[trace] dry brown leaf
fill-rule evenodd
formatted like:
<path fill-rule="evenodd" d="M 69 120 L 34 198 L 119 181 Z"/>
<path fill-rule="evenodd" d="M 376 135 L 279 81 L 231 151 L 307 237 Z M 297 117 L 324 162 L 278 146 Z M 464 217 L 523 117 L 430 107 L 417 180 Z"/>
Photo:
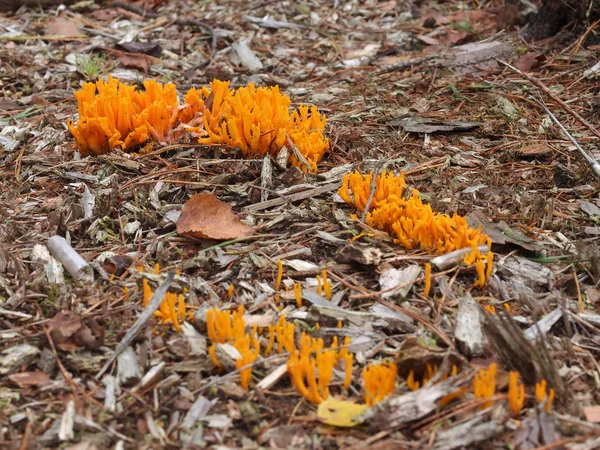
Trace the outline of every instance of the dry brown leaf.
<path fill-rule="evenodd" d="M 204 239 L 225 240 L 247 236 L 252 232 L 252 228 L 242 223 L 237 215 L 231 210 L 231 206 L 219 200 L 215 195 L 207 193 L 203 193 L 195 195 L 186 202 L 177 223 L 177 232 L 182 235 Z"/>
<path fill-rule="evenodd" d="M 147 74 L 152 64 L 152 58 L 147 55 L 130 53 L 120 52 L 118 56 L 119 61 L 126 67 L 129 68 L 142 69 Z"/>
<path fill-rule="evenodd" d="M 46 384 L 52 381 L 49 376 L 45 373 L 41 371 L 32 371 L 30 372 L 22 372 L 13 374 L 8 377 L 11 381 L 21 388 L 32 386 L 38 386 Z"/>
<path fill-rule="evenodd" d="M 593 423 L 600 423 L 600 405 L 594 405 L 596 406 L 591 406 L 585 407 L 583 408 L 585 416 L 587 421 Z"/>
<path fill-rule="evenodd" d="M 46 22 L 45 29 L 46 35 L 53 36 L 77 36 L 82 34 L 77 23 L 61 17 L 54 17 Z"/>
<path fill-rule="evenodd" d="M 528 72 L 532 70 L 532 68 L 539 66 L 540 62 L 544 60 L 544 55 L 537 53 L 532 52 L 528 52 L 520 56 L 519 60 L 514 63 L 514 66 L 523 72 Z"/>

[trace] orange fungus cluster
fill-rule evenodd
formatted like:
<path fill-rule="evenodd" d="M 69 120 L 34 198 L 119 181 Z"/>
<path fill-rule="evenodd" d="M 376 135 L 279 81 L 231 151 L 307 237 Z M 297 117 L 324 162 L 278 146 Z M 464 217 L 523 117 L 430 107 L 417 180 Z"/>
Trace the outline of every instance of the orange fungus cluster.
<path fill-rule="evenodd" d="M 278 87 L 256 87 L 253 83 L 237 89 L 230 89 L 230 82 L 216 80 L 198 89 L 192 88 L 186 94 L 182 106 L 178 101 L 176 89 L 173 84 L 163 85 L 152 80 L 144 80 L 144 91 L 125 84 L 109 76 L 107 82 L 100 80 L 95 83 L 84 83 L 82 90 L 75 93 L 78 104 L 79 119 L 77 123 L 69 122 L 68 126 L 82 155 L 102 154 L 116 148 L 130 152 L 148 141 L 167 143 L 183 139 L 181 129 L 189 136 L 198 136 L 200 144 L 225 146 L 240 149 L 245 157 L 251 158 L 268 154 L 275 155 L 285 146 L 289 148 L 291 163 L 308 171 L 316 171 L 318 162 L 329 148 L 329 141 L 323 134 L 327 119 L 313 106 L 301 106 L 290 112 L 291 101 L 289 97 L 281 93 Z"/>
<path fill-rule="evenodd" d="M 417 190 L 413 189 L 412 194 L 407 200 L 404 195 L 405 185 L 404 173 L 397 176 L 390 172 L 383 171 L 375 180 L 375 193 L 366 216 L 367 224 L 387 232 L 395 238 L 396 242 L 408 249 L 421 248 L 439 254 L 444 254 L 464 248 L 471 248 L 471 252 L 465 257 L 465 264 L 475 264 L 478 278 L 474 286 L 482 286 L 491 274 L 493 254 L 489 250 L 485 256 L 478 248 L 480 244 L 487 244 L 490 248 L 491 242 L 487 235 L 483 234 L 482 230 L 469 227 L 466 218 L 455 213 L 451 215 L 434 212 L 430 205 L 422 203 Z M 371 188 L 373 173 L 363 175 L 356 171 L 344 177 L 342 186 L 338 192 L 342 199 L 362 211 L 366 208 Z"/>

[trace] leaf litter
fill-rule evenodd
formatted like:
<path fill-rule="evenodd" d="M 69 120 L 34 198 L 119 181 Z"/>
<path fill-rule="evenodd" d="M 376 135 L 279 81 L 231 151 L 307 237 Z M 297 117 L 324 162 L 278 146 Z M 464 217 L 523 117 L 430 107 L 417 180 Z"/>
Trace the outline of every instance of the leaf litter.
<path fill-rule="evenodd" d="M 402 2 L 267 3 L 140 1 L 62 5 L 48 0 L 45 7 L 26 6 L 0 16 L 0 211 L 0 351 L 2 409 L 0 443 L 13 448 L 269 447 L 370 448 L 546 448 L 594 449 L 598 441 L 598 284 L 597 179 L 576 145 L 595 156 L 598 95 L 590 77 L 598 57 L 593 25 L 570 36 L 573 42 L 528 42 L 518 38 L 494 1 L 460 9 L 455 2 L 424 2 L 410 7 Z M 134 140 L 125 145 L 115 124 L 99 142 L 102 155 L 83 157 L 66 125 L 70 121 L 86 127 L 73 92 L 108 75 L 153 97 L 156 92 L 144 79 L 176 86 L 162 110 L 183 106 L 187 119 L 167 124 L 157 140 L 143 137 L 153 119 L 127 130 Z M 235 116 L 227 116 L 249 89 L 252 95 L 290 96 L 285 113 L 275 110 L 246 136 L 244 123 L 256 119 L 253 99 Z M 376 177 L 386 173 L 404 177 L 407 187 L 378 196 Z M 180 94 L 209 85 L 215 79 L 230 83 L 202 93 L 196 106 Z M 339 190 L 351 172 L 365 177 L 359 202 L 353 189 Z M 454 230 L 468 234 L 458 249 L 443 242 L 461 242 Z M 492 242 L 467 236 L 478 228 Z M 451 217 L 442 239 L 431 239 Z M 546 106 L 569 134 L 555 124 L 542 105 Z"/>

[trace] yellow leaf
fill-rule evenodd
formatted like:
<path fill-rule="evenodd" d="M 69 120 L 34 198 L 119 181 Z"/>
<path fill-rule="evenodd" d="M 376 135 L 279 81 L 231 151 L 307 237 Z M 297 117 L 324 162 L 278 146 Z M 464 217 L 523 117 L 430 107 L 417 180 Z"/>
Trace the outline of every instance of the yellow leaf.
<path fill-rule="evenodd" d="M 318 407 L 317 414 L 320 421 L 326 424 L 341 427 L 353 427 L 362 423 L 360 417 L 369 407 L 364 404 L 358 404 L 352 401 L 346 401 L 334 399 L 333 397 L 329 397 L 329 398 L 320 403 Z"/>

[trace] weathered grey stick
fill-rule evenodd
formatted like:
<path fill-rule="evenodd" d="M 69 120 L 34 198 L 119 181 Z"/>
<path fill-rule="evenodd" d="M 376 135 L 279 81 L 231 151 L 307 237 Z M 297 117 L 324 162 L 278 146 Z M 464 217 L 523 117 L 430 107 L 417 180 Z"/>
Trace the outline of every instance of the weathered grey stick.
<path fill-rule="evenodd" d="M 54 258 L 59 261 L 74 278 L 81 281 L 93 281 L 93 274 L 92 269 L 89 265 L 73 248 L 63 237 L 56 235 L 48 239 L 47 247 Z"/>
<path fill-rule="evenodd" d="M 565 128 L 561 123 L 548 108 L 543 101 L 541 101 L 532 96 L 529 97 L 543 108 L 548 115 L 569 139 L 573 144 L 577 148 L 584 158 L 590 165 L 593 171 L 598 178 L 600 178 L 600 165 L 597 160 L 586 152 L 578 143 L 573 137 Z"/>
<path fill-rule="evenodd" d="M 127 348 L 144 325 L 152 316 L 155 311 L 159 308 L 172 282 L 175 275 L 175 271 L 171 271 L 163 282 L 154 293 L 148 305 L 140 315 L 133 326 L 128 331 L 122 340 L 118 345 L 113 354 L 108 360 L 96 376 L 98 380 L 106 371 L 117 357 Z"/>

